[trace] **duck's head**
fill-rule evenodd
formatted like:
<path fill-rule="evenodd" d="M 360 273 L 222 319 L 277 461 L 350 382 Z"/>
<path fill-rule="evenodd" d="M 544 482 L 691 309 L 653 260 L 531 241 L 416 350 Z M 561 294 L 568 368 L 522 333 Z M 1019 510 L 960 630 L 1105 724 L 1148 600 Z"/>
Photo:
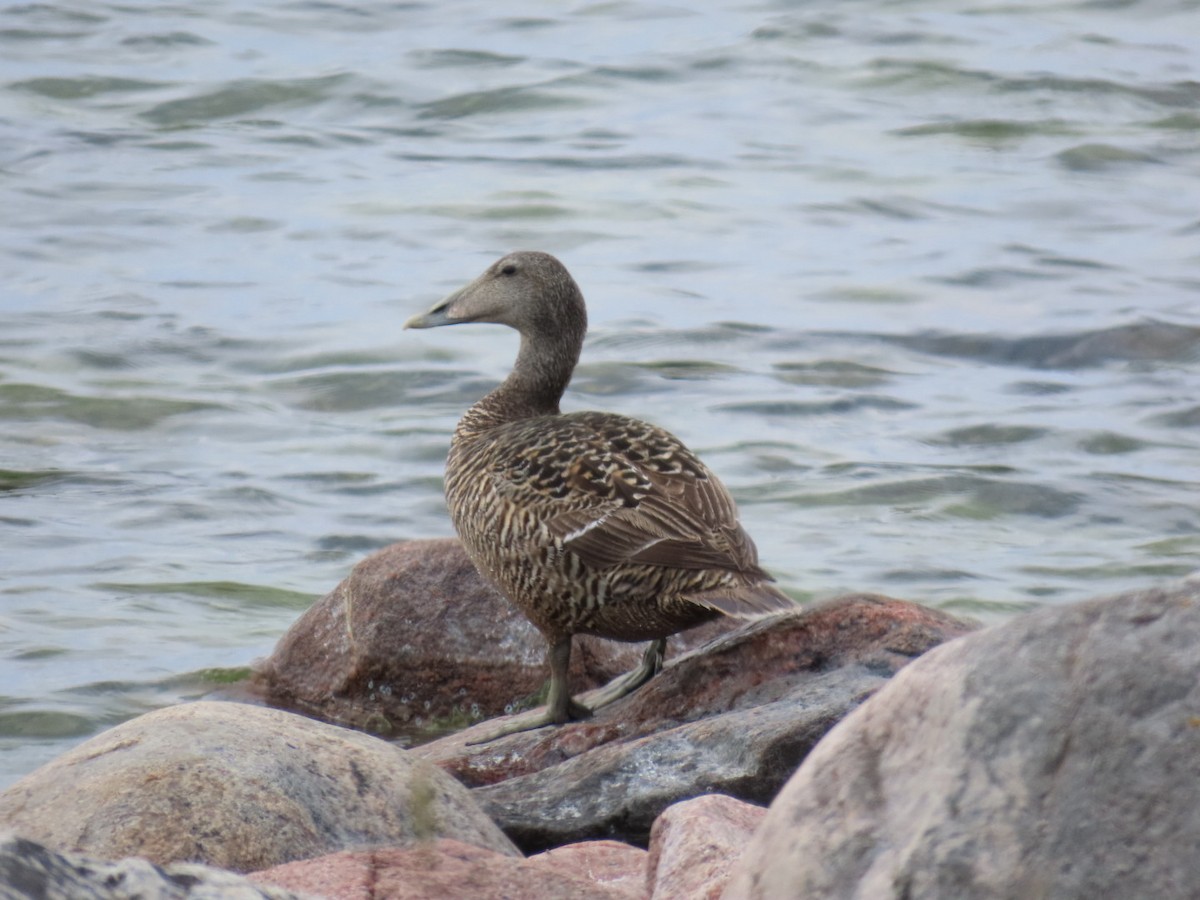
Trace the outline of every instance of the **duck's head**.
<path fill-rule="evenodd" d="M 497 260 L 473 281 L 442 299 L 426 312 L 412 317 L 404 325 L 405 329 L 419 329 L 466 323 L 493 323 L 507 325 L 529 338 L 548 337 L 562 341 L 577 337 L 581 342 L 586 326 L 586 312 L 581 292 L 564 265 L 552 255 L 537 251 L 516 251 Z"/>

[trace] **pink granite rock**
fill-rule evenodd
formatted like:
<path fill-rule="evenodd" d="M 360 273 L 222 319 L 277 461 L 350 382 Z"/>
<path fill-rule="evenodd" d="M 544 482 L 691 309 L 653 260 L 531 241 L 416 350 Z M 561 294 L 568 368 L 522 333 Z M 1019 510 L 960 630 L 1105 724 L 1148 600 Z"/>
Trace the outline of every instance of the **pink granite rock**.
<path fill-rule="evenodd" d="M 557 859 L 516 859 L 448 839 L 441 839 L 414 847 L 338 853 L 310 860 L 291 863 L 255 873 L 249 877 L 258 884 L 279 886 L 298 893 L 314 894 L 332 900 L 538 900 L 633 900 L 642 894 L 632 892 L 612 873 L 645 855 L 634 847 L 618 853 L 610 847 L 567 853 Z M 598 869 L 601 878 L 594 878 L 592 869 Z"/>
<path fill-rule="evenodd" d="M 631 900 L 642 900 L 646 895 L 647 852 L 622 842 L 607 840 L 596 840 L 565 845 L 527 858 L 530 867 L 538 866 L 561 872 L 573 872 L 584 875 L 595 884 L 612 890 L 615 897 L 627 897 Z"/>
<path fill-rule="evenodd" d="M 1192 900 L 1200 895 L 1200 658 L 1200 579 L 1164 588 L 1136 591 L 1065 606 L 1044 608 L 938 648 L 909 667 L 826 737 L 779 794 L 729 878 L 725 900 L 766 900 L 779 897 L 840 898 L 908 897 L 935 900 L 966 898 L 1143 898 Z"/>
<path fill-rule="evenodd" d="M 656 820 L 651 831 L 648 870 L 648 881 L 651 900 L 716 900 L 723 891 L 731 869 L 766 813 L 766 809 L 727 796 L 713 794 L 678 803 L 667 808 Z"/>

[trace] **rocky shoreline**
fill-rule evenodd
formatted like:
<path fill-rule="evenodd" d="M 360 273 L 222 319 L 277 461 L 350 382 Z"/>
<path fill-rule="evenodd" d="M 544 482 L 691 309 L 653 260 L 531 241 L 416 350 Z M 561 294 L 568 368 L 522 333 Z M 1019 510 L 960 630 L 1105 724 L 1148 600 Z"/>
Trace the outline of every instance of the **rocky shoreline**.
<path fill-rule="evenodd" d="M 362 561 L 345 581 L 301 617 L 236 696 L 158 710 L 96 736 L 0 792 L 0 897 L 654 898 L 1195 896 L 1200 802 L 1200 580 L 1043 610 L 985 630 L 915 603 L 855 594 L 746 625 L 714 624 L 674 638 L 665 670 L 646 686 L 586 721 L 471 745 L 476 722 L 532 704 L 543 677 L 540 638 L 476 573 L 455 540 L 395 544 Z M 587 639 L 576 656 L 576 683 L 597 687 L 634 664 L 641 648 Z"/>

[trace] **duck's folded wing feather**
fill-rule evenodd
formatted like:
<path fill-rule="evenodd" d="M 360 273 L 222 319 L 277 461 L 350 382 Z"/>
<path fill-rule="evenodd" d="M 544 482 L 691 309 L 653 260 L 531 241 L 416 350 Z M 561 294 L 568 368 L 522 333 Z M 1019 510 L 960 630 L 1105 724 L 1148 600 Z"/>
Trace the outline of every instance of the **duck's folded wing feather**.
<path fill-rule="evenodd" d="M 739 523 L 734 502 L 726 489 L 688 449 L 666 432 L 635 420 L 591 414 L 558 422 L 554 434 L 540 434 L 536 452 L 514 458 L 494 471 L 502 493 L 519 496 L 525 509 L 540 520 L 549 533 L 590 567 L 603 568 L 630 563 L 689 569 L 715 568 L 738 572 L 752 578 L 768 577 L 758 566 L 755 546 Z"/>

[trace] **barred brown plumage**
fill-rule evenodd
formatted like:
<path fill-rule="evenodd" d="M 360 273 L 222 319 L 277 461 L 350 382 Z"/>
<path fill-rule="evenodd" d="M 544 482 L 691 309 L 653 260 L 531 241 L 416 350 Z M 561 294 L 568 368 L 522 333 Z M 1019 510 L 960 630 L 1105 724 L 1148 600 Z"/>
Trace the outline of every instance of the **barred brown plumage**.
<path fill-rule="evenodd" d="M 559 403 L 580 355 L 587 324 L 583 295 L 564 266 L 550 254 L 523 250 L 503 257 L 470 283 L 406 323 L 406 329 L 477 322 L 504 324 L 521 333 L 519 356 L 507 380 L 468 410 L 455 429 L 446 466 L 445 491 L 454 526 L 474 563 L 544 635 L 549 644 L 550 690 L 545 715 L 491 735 L 577 719 L 635 689 L 659 669 L 667 636 L 722 615 L 754 617 L 794 607 L 758 563 L 756 547 L 739 522 L 733 498 L 706 466 L 673 435 L 653 425 L 617 414 L 595 412 L 560 413 Z M 641 667 L 606 688 L 590 709 L 572 699 L 567 682 L 572 635 L 589 634 L 625 641 L 652 640 Z"/>

